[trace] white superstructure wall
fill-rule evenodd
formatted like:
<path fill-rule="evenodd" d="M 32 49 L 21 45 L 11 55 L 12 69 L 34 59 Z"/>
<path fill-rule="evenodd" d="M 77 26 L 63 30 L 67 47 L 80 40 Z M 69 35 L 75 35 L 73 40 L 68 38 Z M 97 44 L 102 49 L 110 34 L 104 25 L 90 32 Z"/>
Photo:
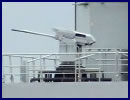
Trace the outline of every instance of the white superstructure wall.
<path fill-rule="evenodd" d="M 93 47 L 100 48 L 117 48 L 128 49 L 128 3 L 126 2 L 121 3 L 121 2 L 112 3 L 110 2 L 106 2 L 102 3 L 98 2 L 97 3 L 92 2 L 88 2 L 88 4 L 87 5 L 82 3 L 82 5 L 79 1 L 77 4 L 76 15 L 76 23 L 77 31 L 79 31 L 89 33 L 94 35 L 97 41 L 96 44 L 93 45 Z"/>
<path fill-rule="evenodd" d="M 92 46 L 89 48 L 115 48 L 126 49 L 127 52 L 128 46 L 128 3 L 126 2 L 77 2 L 76 5 L 76 30 L 78 31 L 92 34 L 96 39 L 96 43 Z M 103 68 L 100 66 L 103 70 L 108 72 L 111 71 L 115 71 L 116 67 L 117 66 L 107 66 L 109 67 L 104 66 Z M 101 57 L 103 58 L 101 59 L 111 59 L 115 57 L 111 55 L 105 55 Z M 109 75 L 105 75 L 105 77 L 113 77 L 113 80 L 115 80 L 114 76 Z M 109 62 L 111 61 L 107 62 L 102 61 L 101 63 L 106 64 L 111 63 Z M 123 68 L 128 68 L 128 66 L 123 66 Z M 120 65 L 119 69 L 120 70 L 122 70 L 122 68 Z M 94 56 L 95 59 L 99 57 Z M 121 58 L 121 56 L 118 56 L 118 58 Z M 114 64 L 116 62 L 110 62 Z M 96 67 L 98 66 L 93 66 Z M 118 63 L 120 64 L 120 62 Z"/>

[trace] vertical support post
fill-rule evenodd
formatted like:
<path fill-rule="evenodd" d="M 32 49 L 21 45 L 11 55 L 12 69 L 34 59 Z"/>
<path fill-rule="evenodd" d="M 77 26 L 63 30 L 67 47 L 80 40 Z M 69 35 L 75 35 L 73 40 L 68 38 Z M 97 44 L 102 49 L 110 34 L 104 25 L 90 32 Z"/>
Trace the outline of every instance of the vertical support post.
<path fill-rule="evenodd" d="M 75 1 L 75 19 L 74 17 L 75 23 L 75 32 L 77 29 L 77 17 L 76 19 L 77 13 L 76 15 L 77 9 L 77 5 Z"/>
<path fill-rule="evenodd" d="M 43 70 L 47 69 L 46 68 L 45 62 L 45 58 L 43 58 Z M 44 78 L 46 74 L 43 73 Z M 48 76 L 48 75 L 47 74 L 47 76 Z"/>
<path fill-rule="evenodd" d="M 107 64 L 107 63 L 105 59 L 107 59 L 107 54 L 105 53 L 106 54 L 102 54 L 102 59 L 104 59 L 102 62 L 103 66 L 102 67 L 101 67 L 103 71 L 108 70 L 106 69 L 108 68 L 103 65 Z M 109 51 L 106 49 L 102 51 L 105 51 L 103 52 L 107 52 Z M 106 51 L 106 50 L 107 50 L 107 51 Z"/>
<path fill-rule="evenodd" d="M 54 66 L 56 70 L 57 64 L 57 60 L 55 58 L 54 62 Z"/>
<path fill-rule="evenodd" d="M 26 63 L 26 68 L 25 66 L 26 70 L 26 74 L 25 72 L 26 78 L 26 82 L 29 82 L 29 63 Z"/>
<path fill-rule="evenodd" d="M 23 63 L 23 57 L 20 58 L 21 62 L 21 64 L 20 68 L 21 66 L 20 71 L 20 80 L 23 81 L 24 75 L 22 73 L 24 69 L 23 66 L 24 68 Z"/>
<path fill-rule="evenodd" d="M 77 71 L 76 60 L 75 61 L 75 82 L 77 82 Z"/>
<path fill-rule="evenodd" d="M 9 55 L 9 59 L 10 71 L 11 76 L 10 77 L 11 82 L 14 82 L 13 70 L 12 63 L 12 59 L 11 55 Z"/>
<path fill-rule="evenodd" d="M 58 63 L 57 65 L 58 58 L 56 54 L 55 56 L 55 60 L 56 58 L 55 63 L 55 68 L 56 70 Z"/>
<path fill-rule="evenodd" d="M 33 77 L 35 77 L 35 61 L 32 62 L 33 68 Z M 34 60 L 34 58 L 31 59 Z"/>
<path fill-rule="evenodd" d="M 87 69 L 87 57 L 85 60 L 86 67 Z"/>
<path fill-rule="evenodd" d="M 24 60 L 23 62 L 23 57 L 21 57 L 21 64 L 20 68 L 21 66 L 20 71 L 20 79 L 22 82 L 26 82 L 26 78 L 27 76 L 26 72 L 27 72 L 26 66 Z"/>
<path fill-rule="evenodd" d="M 115 62 L 116 64 L 115 72 L 116 70 L 115 74 L 116 72 L 116 81 L 120 80 L 119 79 L 119 72 L 118 59 L 118 51 L 116 49 L 115 61 L 117 62 Z"/>
<path fill-rule="evenodd" d="M 101 69 L 99 67 L 99 83 L 101 79 Z"/>
<path fill-rule="evenodd" d="M 42 73 L 42 55 L 40 55 L 40 82 L 43 78 Z M 44 58 L 43 57 L 43 59 L 44 59 Z"/>
<path fill-rule="evenodd" d="M 5 74 L 4 61 L 4 56 L 2 54 L 2 83 L 5 83 Z"/>
<path fill-rule="evenodd" d="M 46 69 L 45 60 L 45 58 L 43 58 L 43 65 L 44 71 Z"/>
<path fill-rule="evenodd" d="M 81 82 L 81 72 L 80 63 L 81 59 L 79 59 L 78 66 L 79 66 L 78 69 L 79 69 L 78 72 L 78 82 Z"/>

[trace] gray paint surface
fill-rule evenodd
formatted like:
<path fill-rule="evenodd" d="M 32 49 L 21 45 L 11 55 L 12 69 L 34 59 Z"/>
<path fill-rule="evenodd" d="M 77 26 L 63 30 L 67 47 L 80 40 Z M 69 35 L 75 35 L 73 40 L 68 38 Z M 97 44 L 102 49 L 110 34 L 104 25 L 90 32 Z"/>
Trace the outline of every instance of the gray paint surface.
<path fill-rule="evenodd" d="M 93 34 L 96 39 L 96 43 L 92 46 L 89 48 L 113 48 L 128 49 L 128 3 L 126 2 L 107 2 L 103 3 L 99 2 L 88 2 L 88 5 L 77 5 L 77 31 L 86 32 L 92 34 Z M 116 66 L 104 66 L 104 71 L 114 71 Z M 113 55 L 110 55 L 110 54 L 106 56 L 104 55 L 101 57 L 104 59 L 109 59 L 113 58 Z M 112 77 L 115 81 L 115 76 L 108 74 L 110 75 L 106 75 L 106 77 Z M 110 62 L 104 62 L 106 63 L 110 63 Z M 112 62 L 111 63 L 115 63 L 116 62 Z M 76 4 L 80 4 L 80 1 L 79 3 Z M 117 57 L 120 58 L 120 56 Z M 119 68 L 120 70 L 120 65 Z M 97 58 L 96 56 L 95 58 Z"/>
<path fill-rule="evenodd" d="M 24 52 L 28 53 L 33 52 L 58 52 L 58 42 L 54 40 L 48 38 L 42 37 L 36 37 L 28 35 L 22 34 L 16 34 L 10 31 L 11 28 L 26 29 L 34 31 L 42 32 L 51 33 L 50 28 L 57 26 L 63 27 L 67 29 L 72 29 L 73 25 L 74 25 L 73 20 L 73 8 L 72 3 L 63 3 L 65 4 L 59 3 L 60 4 L 54 3 L 2 3 L 2 10 L 3 8 L 2 15 L 2 32 L 2 52 L 20 52 L 24 53 Z M 81 7 L 80 14 L 76 15 L 79 16 L 78 23 L 80 22 L 78 29 L 78 31 L 92 33 L 97 39 L 97 44 L 95 44 L 95 47 L 119 48 L 128 48 L 128 4 L 124 4 L 124 7 L 120 4 L 116 6 L 112 4 L 106 4 L 102 5 L 96 4 L 92 4 L 88 9 L 84 7 L 80 6 Z M 109 83 L 87 83 L 45 83 L 23 84 L 25 83 L 17 84 L 2 84 L 2 95 L 4 98 L 8 97 L 8 98 L 12 97 L 27 98 L 31 97 L 34 98 L 51 97 L 49 98 L 68 97 L 79 97 L 84 98 L 82 97 L 90 98 L 107 97 L 114 98 L 128 97 L 128 82 L 124 83 L 123 82 L 115 83 L 107 82 Z"/>
<path fill-rule="evenodd" d="M 66 83 L 68 82 L 63 83 L 59 82 L 61 83 L 30 83 L 10 84 L 3 84 L 2 87 L 2 97 L 5 98 L 128 98 L 128 82 L 93 82 L 73 82 Z"/>
<path fill-rule="evenodd" d="M 98 48 L 117 48 L 128 49 L 128 3 L 126 2 L 121 3 L 119 2 L 114 3 L 106 2 L 104 4 L 100 3 L 90 3 L 92 2 L 88 3 L 88 6 L 80 5 L 77 6 L 77 30 L 80 31 L 90 33 L 94 35 L 97 41 L 96 44 L 93 45 L 93 47 Z"/>

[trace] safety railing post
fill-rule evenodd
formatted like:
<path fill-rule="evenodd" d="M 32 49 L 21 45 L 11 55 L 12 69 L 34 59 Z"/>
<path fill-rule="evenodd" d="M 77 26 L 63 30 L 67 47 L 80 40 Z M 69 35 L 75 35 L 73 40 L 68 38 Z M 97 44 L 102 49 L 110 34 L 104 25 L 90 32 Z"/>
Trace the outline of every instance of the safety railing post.
<path fill-rule="evenodd" d="M 115 69 L 115 75 L 116 73 L 115 77 L 116 75 L 115 80 L 118 81 L 119 79 L 119 74 L 118 70 L 119 72 L 118 68 L 119 70 L 118 66 L 119 68 L 118 63 L 118 51 L 116 49 L 115 58 L 115 66 L 116 64 Z"/>
<path fill-rule="evenodd" d="M 19 57 L 21 58 L 21 60 L 20 73 L 20 80 L 23 82 L 27 82 L 27 67 L 26 69 L 27 65 L 26 67 L 26 63 L 27 62 L 23 61 L 23 57 Z"/>
<path fill-rule="evenodd" d="M 24 73 L 26 76 L 26 82 L 29 82 L 29 63 L 25 63 L 26 68 L 25 66 L 26 70 L 26 72 Z"/>
<path fill-rule="evenodd" d="M 11 83 L 14 82 L 13 70 L 12 63 L 12 59 L 11 55 L 9 55 L 9 59 L 10 71 L 10 79 Z"/>
<path fill-rule="evenodd" d="M 54 64 L 55 70 L 57 66 L 57 55 L 55 55 Z"/>
<path fill-rule="evenodd" d="M 33 77 L 35 77 L 35 61 L 32 61 L 33 73 Z M 34 60 L 34 58 L 31 59 Z"/>
<path fill-rule="evenodd" d="M 101 80 L 101 69 L 99 67 L 99 83 Z"/>
<path fill-rule="evenodd" d="M 81 64 L 80 66 L 81 59 L 79 59 L 78 64 L 78 82 L 81 82 L 81 66 L 80 68 Z"/>
<path fill-rule="evenodd" d="M 4 61 L 4 56 L 2 56 L 2 83 L 5 83 L 5 74 Z"/>
<path fill-rule="evenodd" d="M 20 57 L 21 64 L 20 69 L 20 73 L 24 72 L 23 59 L 23 57 Z M 22 81 L 23 83 L 24 77 L 23 79 L 24 75 L 21 74 L 20 77 L 20 81 Z"/>
<path fill-rule="evenodd" d="M 75 61 L 75 82 L 77 82 L 77 71 L 76 60 Z"/>
<path fill-rule="evenodd" d="M 40 80 L 41 82 L 43 78 L 42 71 L 42 55 L 40 55 Z M 45 59 L 44 57 L 43 59 Z M 44 66 L 45 68 L 45 65 Z"/>

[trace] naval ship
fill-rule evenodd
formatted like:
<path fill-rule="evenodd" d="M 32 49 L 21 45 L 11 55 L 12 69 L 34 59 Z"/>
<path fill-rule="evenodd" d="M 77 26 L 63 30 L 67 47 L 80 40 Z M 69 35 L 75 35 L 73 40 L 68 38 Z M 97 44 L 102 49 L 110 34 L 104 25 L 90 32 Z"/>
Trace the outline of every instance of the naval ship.
<path fill-rule="evenodd" d="M 58 53 L 39 53 L 21 54 L 15 53 L 9 54 L 3 54 L 2 57 L 3 57 L 2 62 L 3 60 L 2 88 L 3 97 L 6 98 L 127 98 L 128 94 L 128 50 L 123 49 L 105 48 L 90 48 L 96 41 L 94 37 L 86 33 L 85 37 L 81 32 L 71 31 L 67 31 L 56 29 L 57 34 L 55 39 L 60 41 L 60 46 L 59 44 L 60 52 Z M 12 29 L 12 31 L 22 32 L 31 34 L 40 35 L 44 35 L 37 32 L 33 32 L 29 31 Z M 76 42 L 71 39 L 67 39 L 63 37 L 72 37 L 72 35 L 76 35 L 72 38 L 76 38 Z M 59 40 L 62 37 L 62 41 Z M 17 63 L 13 63 L 17 61 Z"/>
<path fill-rule="evenodd" d="M 104 2 L 98 3 L 84 2 L 80 3 L 79 1 L 74 4 L 75 8 L 75 31 L 62 30 L 58 29 L 52 29 L 56 34 L 54 36 L 37 32 L 34 32 L 26 30 L 12 29 L 12 31 L 19 33 L 19 32 L 36 35 L 42 36 L 46 36 L 59 41 L 59 53 L 2 53 L 2 98 L 128 98 L 128 47 L 121 47 L 121 43 L 123 46 L 127 46 L 127 45 L 123 36 L 126 36 L 125 31 L 122 36 L 122 25 L 124 25 L 124 14 L 126 11 L 126 3 L 110 3 Z M 90 30 L 85 26 L 90 26 L 92 34 L 87 34 L 90 33 L 86 31 Z M 113 26 L 116 24 L 109 24 L 113 22 L 118 23 L 118 26 Z M 108 36 L 111 37 L 111 40 L 108 40 Z M 105 20 L 109 18 L 111 20 Z M 94 23 L 90 23 L 90 19 L 92 22 Z M 82 32 L 82 30 L 85 31 L 87 32 Z M 104 36 L 105 33 L 107 37 Z"/>

